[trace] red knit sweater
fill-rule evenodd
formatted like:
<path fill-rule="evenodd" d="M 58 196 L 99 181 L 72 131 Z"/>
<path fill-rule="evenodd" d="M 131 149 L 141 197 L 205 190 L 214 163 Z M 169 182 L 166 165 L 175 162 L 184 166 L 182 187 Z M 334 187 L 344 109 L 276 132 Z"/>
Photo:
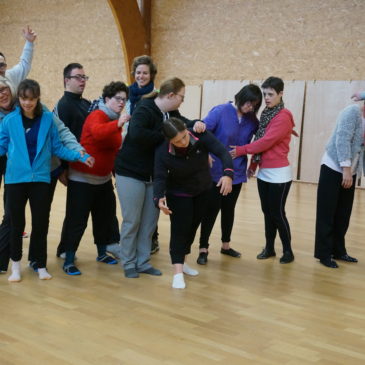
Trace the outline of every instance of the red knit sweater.
<path fill-rule="evenodd" d="M 89 174 L 100 176 L 106 176 L 113 170 L 115 157 L 122 143 L 121 128 L 118 128 L 118 120 L 110 121 L 109 117 L 101 110 L 96 110 L 89 114 L 83 126 L 80 142 L 81 145 L 85 148 L 86 152 L 95 158 L 95 165 L 91 168 L 82 163 L 77 162 L 69 164 L 75 170 Z"/>
<path fill-rule="evenodd" d="M 287 109 L 282 109 L 269 123 L 266 128 L 264 136 L 256 141 L 246 145 L 236 147 L 236 151 L 238 156 L 249 154 L 263 153 L 261 154 L 260 168 L 275 168 L 284 167 L 289 165 L 288 155 L 291 136 L 294 125 L 294 120 L 291 112 Z"/>

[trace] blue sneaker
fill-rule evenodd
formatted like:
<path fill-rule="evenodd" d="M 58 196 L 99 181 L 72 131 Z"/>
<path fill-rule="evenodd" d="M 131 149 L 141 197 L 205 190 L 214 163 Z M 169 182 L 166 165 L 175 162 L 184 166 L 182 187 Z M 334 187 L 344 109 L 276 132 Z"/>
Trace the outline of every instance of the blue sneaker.
<path fill-rule="evenodd" d="M 77 267 L 73 264 L 68 264 L 70 265 L 64 265 L 63 267 L 63 271 L 67 274 L 73 276 L 77 275 L 81 275 L 81 273 Z"/>
<path fill-rule="evenodd" d="M 36 261 L 31 261 L 29 262 L 29 266 L 32 270 L 33 269 L 34 272 L 38 272 L 38 265 Z"/>
<path fill-rule="evenodd" d="M 106 254 L 97 257 L 96 260 L 96 261 L 104 263 L 113 265 L 118 263 L 119 262 L 112 257 Z"/>

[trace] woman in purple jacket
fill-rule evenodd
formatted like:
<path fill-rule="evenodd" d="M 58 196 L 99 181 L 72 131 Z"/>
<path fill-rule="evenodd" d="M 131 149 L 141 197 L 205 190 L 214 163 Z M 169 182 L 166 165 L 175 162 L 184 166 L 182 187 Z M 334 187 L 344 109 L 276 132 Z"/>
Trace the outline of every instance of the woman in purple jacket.
<path fill-rule="evenodd" d="M 242 145 L 250 142 L 258 127 L 258 120 L 256 116 L 262 102 L 262 94 L 260 88 L 254 84 L 250 84 L 243 87 L 235 96 L 235 103 L 230 102 L 216 106 L 212 109 L 204 119 L 207 130 L 211 131 L 220 142 L 228 149 L 230 145 Z M 201 224 L 200 245 L 199 256 L 196 263 L 203 265 L 207 263 L 209 240 L 217 215 L 221 210 L 221 230 L 222 234 L 221 239 L 222 242 L 221 253 L 233 257 L 240 257 L 241 254 L 230 247 L 231 234 L 234 220 L 234 212 L 236 203 L 241 190 L 242 184 L 247 181 L 246 171 L 247 169 L 247 158 L 245 155 L 233 160 L 234 166 L 234 175 L 232 192 L 226 196 L 220 195 L 220 188 L 216 186 L 222 175 L 222 168 L 221 161 L 213 155 L 213 162 L 211 172 L 212 178 L 215 183 L 210 192 L 210 197 L 204 217 Z"/>

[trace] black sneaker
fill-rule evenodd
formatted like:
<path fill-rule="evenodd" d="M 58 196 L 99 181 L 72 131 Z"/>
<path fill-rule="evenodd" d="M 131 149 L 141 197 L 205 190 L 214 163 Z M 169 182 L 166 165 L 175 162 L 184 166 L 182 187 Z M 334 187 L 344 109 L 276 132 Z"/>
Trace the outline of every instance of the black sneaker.
<path fill-rule="evenodd" d="M 226 255 L 237 258 L 240 258 L 241 257 L 241 253 L 231 248 L 227 249 L 225 249 L 221 248 L 220 253 Z"/>
<path fill-rule="evenodd" d="M 292 263 L 290 262 L 294 261 L 294 256 L 292 251 L 287 251 L 285 252 L 284 252 L 282 257 L 280 259 L 280 263 L 283 264 Z"/>
<path fill-rule="evenodd" d="M 261 253 L 257 255 L 257 259 L 261 260 L 270 258 L 271 257 L 275 257 L 276 255 L 275 251 L 270 251 L 265 248 L 264 248 Z"/>
<path fill-rule="evenodd" d="M 338 266 L 336 262 L 337 261 L 335 261 L 330 258 L 325 258 L 327 259 L 320 259 L 320 263 L 325 266 L 329 268 L 338 268 Z"/>
<path fill-rule="evenodd" d="M 200 252 L 198 257 L 197 259 L 197 263 L 201 265 L 206 265 L 208 260 L 207 258 L 208 254 L 208 252 Z"/>
<path fill-rule="evenodd" d="M 347 254 L 343 255 L 337 256 L 334 256 L 334 259 L 343 261 L 347 262 L 356 263 L 359 261 L 356 258 L 352 257 Z"/>
<path fill-rule="evenodd" d="M 77 275 L 81 275 L 81 273 L 79 269 L 73 264 L 68 264 L 70 265 L 64 265 L 63 267 L 63 271 L 68 275 L 74 276 Z"/>

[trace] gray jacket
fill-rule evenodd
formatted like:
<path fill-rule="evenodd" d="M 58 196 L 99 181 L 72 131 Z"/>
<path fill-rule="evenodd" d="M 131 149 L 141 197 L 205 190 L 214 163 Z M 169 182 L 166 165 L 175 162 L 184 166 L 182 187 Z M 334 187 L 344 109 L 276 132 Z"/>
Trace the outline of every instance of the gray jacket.
<path fill-rule="evenodd" d="M 78 143 L 78 142 L 76 138 L 65 124 L 61 121 L 59 117 L 54 114 L 53 115 L 53 120 L 57 127 L 59 135 L 60 140 L 63 145 L 64 146 L 69 149 L 77 151 L 81 151 L 85 149 Z M 52 157 L 51 166 L 51 171 L 53 171 L 61 164 L 59 159 L 55 156 Z"/>
<path fill-rule="evenodd" d="M 343 109 L 340 113 L 337 119 L 335 128 L 331 137 L 326 147 L 326 151 L 335 163 L 336 162 L 340 167 L 342 162 L 350 160 L 351 162 L 353 172 L 361 176 L 362 171 L 365 171 L 364 161 L 364 140 L 361 111 L 359 105 L 353 104 Z"/>

